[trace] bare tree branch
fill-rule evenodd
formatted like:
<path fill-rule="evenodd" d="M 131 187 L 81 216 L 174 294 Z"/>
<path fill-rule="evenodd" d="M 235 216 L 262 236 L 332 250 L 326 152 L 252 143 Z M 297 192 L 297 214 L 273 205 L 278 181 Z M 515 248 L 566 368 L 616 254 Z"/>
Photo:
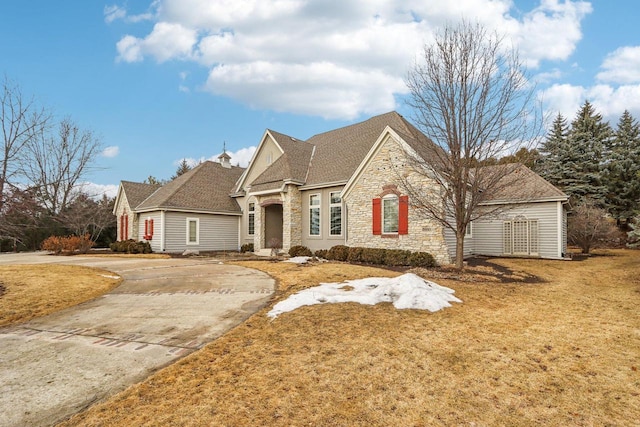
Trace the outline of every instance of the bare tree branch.
<path fill-rule="evenodd" d="M 409 166 L 413 172 L 401 179 L 413 206 L 426 217 L 436 220 L 456 233 L 456 265 L 462 269 L 463 250 L 465 230 L 470 222 L 483 216 L 494 214 L 505 206 L 478 208 L 507 186 L 515 185 L 512 178 L 505 179 L 521 166 L 515 163 L 489 167 L 489 161 L 515 152 L 518 148 L 536 141 L 541 131 L 542 120 L 534 101 L 534 88 L 530 85 L 516 51 L 508 47 L 503 38 L 494 33 L 489 33 L 481 25 L 464 22 L 455 27 L 447 27 L 437 36 L 433 44 L 424 46 L 422 57 L 407 73 L 406 82 L 410 92 L 407 103 L 413 109 L 413 118 L 418 128 L 442 149 L 435 150 L 429 159 L 408 152 Z M 421 185 L 412 175 L 425 176 L 434 181 L 439 189 L 435 193 Z"/>

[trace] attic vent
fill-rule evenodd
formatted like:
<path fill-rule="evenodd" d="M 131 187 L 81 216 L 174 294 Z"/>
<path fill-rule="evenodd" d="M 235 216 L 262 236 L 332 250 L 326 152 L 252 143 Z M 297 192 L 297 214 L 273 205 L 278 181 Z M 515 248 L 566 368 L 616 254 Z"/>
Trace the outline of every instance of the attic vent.
<path fill-rule="evenodd" d="M 293 137 L 291 137 L 289 138 L 293 141 L 297 141 L 297 139 Z"/>

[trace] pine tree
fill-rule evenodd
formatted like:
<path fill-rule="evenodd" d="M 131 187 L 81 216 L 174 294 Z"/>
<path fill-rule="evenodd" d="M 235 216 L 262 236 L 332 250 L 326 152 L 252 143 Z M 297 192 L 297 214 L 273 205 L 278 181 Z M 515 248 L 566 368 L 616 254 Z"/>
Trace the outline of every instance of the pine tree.
<path fill-rule="evenodd" d="M 618 123 L 616 131 L 608 146 L 608 161 L 605 167 L 605 176 L 608 189 L 606 200 L 608 209 L 614 218 L 621 222 L 629 223 L 631 218 L 637 213 L 640 206 L 640 126 L 629 112 L 625 110 Z"/>
<path fill-rule="evenodd" d="M 557 183 L 564 192 L 575 199 L 592 198 L 598 205 L 604 205 L 607 188 L 603 183 L 603 157 L 604 151 L 612 136 L 612 131 L 608 123 L 603 121 L 602 117 L 589 102 L 585 101 L 572 123 L 569 131 L 566 158 L 561 165 L 561 176 Z"/>
<path fill-rule="evenodd" d="M 191 170 L 191 166 L 187 163 L 186 159 L 182 159 L 182 160 L 177 169 L 175 175 L 171 177 L 171 181 L 172 180 L 178 177 Z"/>
<path fill-rule="evenodd" d="M 558 185 L 563 178 L 563 165 L 566 160 L 565 158 L 568 153 L 568 138 L 569 130 L 566 119 L 559 112 L 546 139 L 540 148 L 540 152 L 543 156 L 536 165 L 535 170 L 539 173 L 546 179 L 554 185 Z"/>

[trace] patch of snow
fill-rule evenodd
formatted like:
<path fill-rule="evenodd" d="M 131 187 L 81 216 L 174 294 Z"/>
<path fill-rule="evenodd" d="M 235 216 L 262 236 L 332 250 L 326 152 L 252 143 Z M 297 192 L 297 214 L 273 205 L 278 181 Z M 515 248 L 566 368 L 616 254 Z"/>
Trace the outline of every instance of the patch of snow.
<path fill-rule="evenodd" d="M 412 273 L 408 273 L 394 278 L 369 278 L 357 280 L 351 280 L 341 283 L 323 283 L 318 286 L 301 291 L 276 304 L 267 316 L 274 318 L 283 313 L 291 311 L 303 306 L 327 303 L 356 302 L 361 304 L 372 305 L 382 302 L 390 302 L 398 309 L 415 309 L 428 310 L 432 312 L 451 306 L 450 302 L 463 302 L 454 296 L 454 290 L 424 279 Z"/>
<path fill-rule="evenodd" d="M 296 257 L 292 257 L 284 261 L 285 262 L 300 264 L 304 264 L 308 262 L 308 261 L 312 259 L 312 257 L 306 256 L 298 256 Z"/>
<path fill-rule="evenodd" d="M 116 279 L 120 279 L 120 276 L 110 275 L 102 274 L 99 276 L 103 277 L 118 280 Z"/>

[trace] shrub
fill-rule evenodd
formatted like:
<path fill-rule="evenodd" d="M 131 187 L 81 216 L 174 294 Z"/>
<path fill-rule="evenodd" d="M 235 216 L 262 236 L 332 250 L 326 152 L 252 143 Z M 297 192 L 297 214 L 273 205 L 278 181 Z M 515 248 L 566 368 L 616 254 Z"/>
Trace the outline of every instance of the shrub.
<path fill-rule="evenodd" d="M 412 254 L 411 251 L 398 249 L 390 249 L 385 251 L 385 257 L 384 264 L 388 266 L 406 266 L 410 265 L 409 262 L 409 258 Z"/>
<path fill-rule="evenodd" d="M 413 252 L 409 257 L 409 265 L 413 267 L 421 267 L 428 268 L 435 267 L 437 264 L 434 258 L 431 254 L 424 252 Z"/>
<path fill-rule="evenodd" d="M 331 260 L 342 261 L 346 261 L 348 257 L 349 247 L 344 245 L 337 245 L 330 248 L 327 253 L 327 259 Z"/>
<path fill-rule="evenodd" d="M 254 252 L 254 244 L 252 243 L 247 243 L 242 245 L 241 246 L 241 253 L 252 252 Z"/>
<path fill-rule="evenodd" d="M 349 262 L 362 262 L 362 256 L 364 249 L 365 248 L 359 247 L 350 247 L 349 250 L 347 260 Z"/>
<path fill-rule="evenodd" d="M 55 254 L 59 254 L 63 252 L 70 253 L 78 252 L 83 254 L 88 252 L 96 243 L 91 240 L 89 235 L 79 236 L 74 235 L 65 237 L 59 236 L 51 236 L 43 241 L 41 248 L 44 250 L 54 252 Z"/>
<path fill-rule="evenodd" d="M 319 249 L 314 252 L 314 256 L 318 258 L 327 259 L 327 256 L 328 250 L 324 249 Z"/>
<path fill-rule="evenodd" d="M 365 263 L 377 265 L 383 265 L 385 262 L 386 255 L 385 253 L 386 249 L 374 248 L 363 248 L 362 257 L 362 262 Z"/>
<path fill-rule="evenodd" d="M 308 247 L 300 245 L 295 245 L 290 248 L 288 254 L 292 257 L 302 256 L 306 256 L 310 257 L 312 256 L 312 252 L 311 251 Z"/>
<path fill-rule="evenodd" d="M 110 249 L 114 252 L 124 253 L 131 254 L 136 254 L 140 253 L 144 254 L 151 253 L 152 251 L 150 243 L 147 241 L 136 241 L 132 239 L 127 240 L 115 242 L 110 245 Z"/>

